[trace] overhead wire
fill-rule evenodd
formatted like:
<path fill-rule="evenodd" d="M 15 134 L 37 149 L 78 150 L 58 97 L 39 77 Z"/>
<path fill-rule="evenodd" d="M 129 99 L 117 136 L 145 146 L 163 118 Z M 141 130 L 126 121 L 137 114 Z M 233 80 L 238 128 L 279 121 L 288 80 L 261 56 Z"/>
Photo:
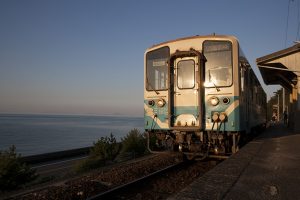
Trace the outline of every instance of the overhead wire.
<path fill-rule="evenodd" d="M 285 42 L 285 49 L 287 45 L 287 40 L 288 30 L 289 18 L 290 8 L 290 4 L 291 0 L 289 0 L 288 5 L 288 11 L 286 23 L 286 27 Z"/>
<path fill-rule="evenodd" d="M 295 2 L 295 0 L 289 0 L 288 2 L 287 17 L 286 21 L 285 38 L 285 49 L 287 46 L 288 37 L 289 25 L 290 15 L 291 9 L 290 11 L 291 3 L 291 2 Z M 296 42 L 300 40 L 300 0 L 297 0 L 297 14 L 296 31 L 296 39 L 295 37 Z"/>
<path fill-rule="evenodd" d="M 297 28 L 297 32 L 296 41 L 299 41 L 299 36 L 300 22 L 300 2 L 299 4 L 300 0 L 298 0 L 297 3 L 297 23 L 298 27 Z"/>

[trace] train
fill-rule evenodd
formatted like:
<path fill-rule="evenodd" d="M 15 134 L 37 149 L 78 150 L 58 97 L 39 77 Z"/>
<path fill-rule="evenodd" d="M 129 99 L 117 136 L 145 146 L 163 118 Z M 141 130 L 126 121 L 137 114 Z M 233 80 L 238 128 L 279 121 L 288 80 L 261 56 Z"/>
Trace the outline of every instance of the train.
<path fill-rule="evenodd" d="M 236 37 L 229 35 L 213 35 L 194 36 L 176 39 L 154 45 L 146 50 L 144 54 L 144 127 L 148 140 L 148 148 L 150 152 L 158 153 L 163 152 L 180 152 L 189 159 L 204 159 L 208 157 L 226 158 L 239 150 L 242 139 L 252 134 L 266 125 L 266 94 L 252 68 L 245 56 Z"/>

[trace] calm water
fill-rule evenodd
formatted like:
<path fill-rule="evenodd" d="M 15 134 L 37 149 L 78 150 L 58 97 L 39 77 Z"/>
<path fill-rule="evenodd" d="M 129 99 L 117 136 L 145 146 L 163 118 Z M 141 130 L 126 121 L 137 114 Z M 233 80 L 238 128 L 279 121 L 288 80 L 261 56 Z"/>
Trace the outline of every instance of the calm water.
<path fill-rule="evenodd" d="M 94 141 L 103 136 L 107 136 L 111 133 L 119 140 L 127 134 L 131 129 L 136 128 L 143 132 L 143 118 L 122 117 L 104 116 L 68 116 L 46 115 L 6 115 L 0 114 L 0 150 L 6 150 L 10 145 L 15 145 L 17 149 L 17 152 L 22 154 L 22 156 L 27 155 L 31 155 L 64 150 L 83 147 L 92 146 Z"/>

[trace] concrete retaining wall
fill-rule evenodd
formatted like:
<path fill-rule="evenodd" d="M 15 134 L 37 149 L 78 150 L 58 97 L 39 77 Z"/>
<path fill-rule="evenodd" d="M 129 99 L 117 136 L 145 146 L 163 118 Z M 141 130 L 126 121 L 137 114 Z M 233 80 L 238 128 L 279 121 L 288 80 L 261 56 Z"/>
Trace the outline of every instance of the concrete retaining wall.
<path fill-rule="evenodd" d="M 35 155 L 22 157 L 22 160 L 27 163 L 30 164 L 35 164 L 45 162 L 62 159 L 67 158 L 75 157 L 80 156 L 88 155 L 91 147 L 86 147 L 82 148 L 68 150 L 55 152 Z"/>

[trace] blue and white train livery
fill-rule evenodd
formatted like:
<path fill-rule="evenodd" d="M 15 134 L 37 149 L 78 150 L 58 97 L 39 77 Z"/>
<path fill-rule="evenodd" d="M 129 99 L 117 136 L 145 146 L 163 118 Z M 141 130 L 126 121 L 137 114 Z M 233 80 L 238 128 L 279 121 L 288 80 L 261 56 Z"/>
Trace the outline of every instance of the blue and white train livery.
<path fill-rule="evenodd" d="M 190 158 L 198 157 L 203 158 L 209 156 L 216 157 L 225 157 L 237 151 L 240 137 L 247 134 L 266 123 L 266 95 L 240 47 L 238 40 L 234 36 L 214 35 L 207 36 L 195 36 L 169 41 L 153 46 L 146 51 L 144 57 L 144 86 L 144 107 L 145 129 L 150 138 L 155 138 L 157 144 L 150 151 L 167 150 L 183 152 Z"/>

